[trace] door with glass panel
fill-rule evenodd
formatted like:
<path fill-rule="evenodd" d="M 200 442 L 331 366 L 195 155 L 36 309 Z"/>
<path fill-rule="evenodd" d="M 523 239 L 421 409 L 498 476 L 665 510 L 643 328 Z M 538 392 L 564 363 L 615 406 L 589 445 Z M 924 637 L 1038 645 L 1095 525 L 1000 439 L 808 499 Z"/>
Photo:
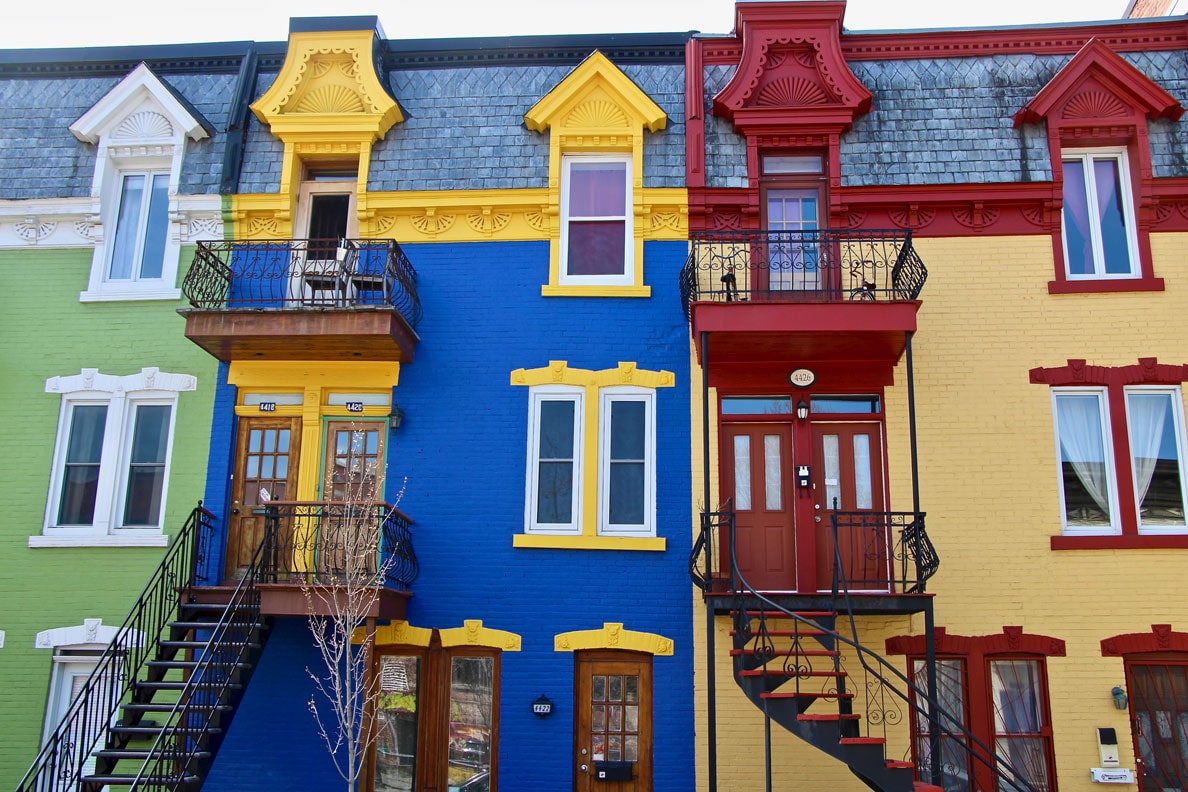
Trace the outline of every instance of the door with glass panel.
<path fill-rule="evenodd" d="M 820 249 L 818 234 L 818 208 L 819 194 L 817 189 L 768 189 L 766 193 L 767 228 L 769 232 L 767 262 L 767 288 L 773 291 L 802 290 L 815 291 L 821 288 Z"/>
<path fill-rule="evenodd" d="M 239 419 L 239 426 L 232 492 L 232 505 L 229 516 L 225 572 L 227 578 L 236 579 L 242 576 L 264 536 L 265 522 L 263 514 L 258 513 L 267 502 L 293 499 L 296 495 L 300 432 L 300 418 L 244 417 Z"/>
<path fill-rule="evenodd" d="M 796 556 L 793 514 L 791 425 L 787 424 L 755 423 L 724 424 L 721 445 L 723 502 L 731 500 L 735 517 L 735 551 L 740 573 L 749 589 L 762 591 L 791 591 L 796 589 Z M 723 571 L 729 571 L 729 546 L 723 536 Z"/>
<path fill-rule="evenodd" d="M 832 588 L 834 569 L 838 570 L 851 590 L 884 591 L 889 590 L 892 535 L 885 515 L 882 460 L 883 450 L 881 424 L 874 422 L 814 423 L 812 427 L 814 450 L 813 470 L 814 518 L 816 532 L 817 574 L 818 589 L 825 590 Z M 835 544 L 832 525 L 834 514 L 839 514 L 839 526 Z"/>
<path fill-rule="evenodd" d="M 1179 658 L 1173 659 L 1170 655 L 1163 661 L 1127 662 L 1126 672 L 1132 719 L 1132 731 L 1135 747 L 1139 792 L 1182 792 L 1188 788 L 1188 663 Z"/>
<path fill-rule="evenodd" d="M 633 652 L 601 650 L 576 652 L 575 733 L 575 792 L 649 792 L 652 788 L 652 656 Z"/>

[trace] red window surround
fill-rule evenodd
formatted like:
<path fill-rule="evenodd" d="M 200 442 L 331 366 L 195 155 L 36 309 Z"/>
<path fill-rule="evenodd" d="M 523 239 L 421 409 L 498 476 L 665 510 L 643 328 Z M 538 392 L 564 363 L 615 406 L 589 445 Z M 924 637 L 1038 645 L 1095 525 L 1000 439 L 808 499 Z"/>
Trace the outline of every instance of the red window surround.
<path fill-rule="evenodd" d="M 1029 370 L 1029 382 L 1051 386 L 1106 386 L 1118 495 L 1119 520 L 1123 535 L 1097 536 L 1051 536 L 1051 550 L 1113 549 L 1133 549 L 1140 548 L 1163 549 L 1188 548 L 1188 535 L 1139 535 L 1132 475 L 1124 389 L 1127 385 L 1179 385 L 1188 379 L 1188 365 L 1159 364 L 1156 358 L 1139 358 L 1136 365 L 1118 367 L 1090 366 L 1082 359 L 1069 359 L 1064 367 L 1036 368 Z"/>
<path fill-rule="evenodd" d="M 943 626 L 933 630 L 937 660 L 961 660 L 963 668 L 963 694 L 966 711 L 966 728 L 982 743 L 993 748 L 995 744 L 995 708 L 992 696 L 990 661 L 1019 660 L 1038 661 L 1042 734 L 1046 764 L 1050 776 L 1046 788 L 1051 792 L 1056 792 L 1056 782 L 1048 686 L 1046 674 L 1046 657 L 1066 657 L 1066 646 L 1063 640 L 1042 635 L 1024 633 L 1021 626 L 1003 626 L 1003 633 L 978 636 L 950 635 Z M 912 675 L 913 661 L 924 661 L 927 652 L 926 635 L 890 637 L 886 642 L 887 655 L 906 655 L 908 676 Z M 973 769 L 974 789 L 994 789 L 998 787 L 991 769 L 976 765 Z M 917 717 L 911 717 L 913 753 L 917 751 Z M 914 755 L 915 761 L 919 767 L 920 757 Z"/>

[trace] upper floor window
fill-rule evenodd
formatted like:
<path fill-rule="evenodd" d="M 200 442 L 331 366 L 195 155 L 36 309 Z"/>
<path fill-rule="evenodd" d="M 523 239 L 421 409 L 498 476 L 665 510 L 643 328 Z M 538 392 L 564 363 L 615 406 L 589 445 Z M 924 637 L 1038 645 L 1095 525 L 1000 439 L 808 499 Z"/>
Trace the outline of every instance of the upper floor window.
<path fill-rule="evenodd" d="M 75 376 L 50 378 L 45 390 L 63 395 L 43 536 L 30 537 L 29 546 L 117 544 L 162 545 L 165 541 L 162 530 L 177 392 L 195 389 L 195 379 L 190 375 L 165 374 L 151 368 L 127 377 L 106 376 L 90 368 Z"/>
<path fill-rule="evenodd" d="M 1062 220 L 1066 273 L 1070 280 L 1084 279 L 1139 278 L 1136 224 L 1131 192 L 1131 183 L 1125 149 L 1062 150 L 1064 184 Z"/>
<path fill-rule="evenodd" d="M 108 276 L 108 281 L 137 281 L 160 280 L 164 270 L 164 260 L 168 227 L 169 173 L 126 173 L 122 175 L 119 203 Z"/>
<path fill-rule="evenodd" d="M 599 465 L 599 534 L 654 535 L 655 491 L 655 470 L 654 391 L 640 388 L 611 387 L 602 389 L 599 416 L 600 434 Z"/>
<path fill-rule="evenodd" d="M 630 285 L 633 281 L 633 235 L 630 210 L 630 156 L 568 156 L 563 159 L 561 258 L 562 262 L 561 284 L 614 285 Z"/>
<path fill-rule="evenodd" d="M 557 386 L 542 386 L 533 390 L 531 395 L 527 530 L 548 533 L 580 533 L 581 460 L 579 450 L 582 446 L 583 390 L 577 387 Z"/>

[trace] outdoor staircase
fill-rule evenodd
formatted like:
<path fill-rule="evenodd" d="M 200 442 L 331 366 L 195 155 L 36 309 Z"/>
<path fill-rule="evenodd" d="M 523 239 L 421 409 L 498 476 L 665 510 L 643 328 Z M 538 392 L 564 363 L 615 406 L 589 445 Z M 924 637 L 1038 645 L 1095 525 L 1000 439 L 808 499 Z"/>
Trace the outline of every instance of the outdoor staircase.
<path fill-rule="evenodd" d="M 791 733 L 842 762 L 867 786 L 880 792 L 942 792 L 942 788 L 915 780 L 914 764 L 886 757 L 886 739 L 861 735 L 860 715 L 854 712 L 854 694 L 848 687 L 848 676 L 842 666 L 835 611 L 804 611 L 795 613 L 748 607 L 740 597 L 731 613 L 732 658 L 735 680 L 746 696 L 772 720 Z"/>
<path fill-rule="evenodd" d="M 259 583 L 263 542 L 244 576 L 232 592 L 222 590 L 212 602 L 211 589 L 199 587 L 215 518 L 199 504 L 171 543 L 162 562 L 58 724 L 15 792 L 107 792 L 125 788 L 141 792 L 157 792 L 200 789 L 270 632 L 271 620 L 261 616 Z"/>

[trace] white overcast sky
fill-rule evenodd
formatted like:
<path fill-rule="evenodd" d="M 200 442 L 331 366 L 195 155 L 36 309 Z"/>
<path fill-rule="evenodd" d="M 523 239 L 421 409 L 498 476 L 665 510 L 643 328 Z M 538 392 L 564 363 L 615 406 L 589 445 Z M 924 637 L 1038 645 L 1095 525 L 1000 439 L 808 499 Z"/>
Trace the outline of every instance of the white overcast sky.
<path fill-rule="evenodd" d="M 389 0 L 385 2 L 354 0 L 211 0 L 190 3 L 164 0 L 31 0 L 11 0 L 0 24 L 0 48 L 66 47 L 247 40 L 278 41 L 287 38 L 289 16 L 378 15 L 388 38 L 429 38 L 696 30 L 706 33 L 729 33 L 733 26 L 733 0 Z M 1108 20 L 1120 19 L 1128 0 L 849 0 L 844 24 L 849 31 L 930 28 L 956 28 Z"/>

